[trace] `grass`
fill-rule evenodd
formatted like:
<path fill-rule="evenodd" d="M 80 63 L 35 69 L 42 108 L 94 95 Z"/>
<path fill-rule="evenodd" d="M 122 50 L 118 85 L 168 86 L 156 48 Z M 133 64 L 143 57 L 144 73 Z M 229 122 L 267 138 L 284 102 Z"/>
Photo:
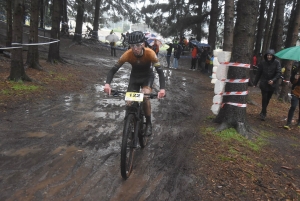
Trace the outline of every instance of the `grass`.
<path fill-rule="evenodd" d="M 234 128 L 227 129 L 220 132 L 212 132 L 216 129 L 212 127 L 208 127 L 206 128 L 205 129 L 205 133 L 212 133 L 220 139 L 224 144 L 229 144 L 226 142 L 235 141 L 240 145 L 249 148 L 254 151 L 259 151 L 263 146 L 267 144 L 266 138 L 270 136 L 271 136 L 271 134 L 266 132 L 262 132 L 262 135 L 253 140 L 246 139 L 245 137 L 238 133 L 237 132 Z"/>
<path fill-rule="evenodd" d="M 31 85 L 24 84 L 22 81 L 16 82 L 10 81 L 7 86 L 9 86 L 5 89 L 1 90 L 1 94 L 5 95 L 18 94 L 23 94 L 29 92 L 35 91 L 40 89 L 40 87 L 39 86 Z"/>

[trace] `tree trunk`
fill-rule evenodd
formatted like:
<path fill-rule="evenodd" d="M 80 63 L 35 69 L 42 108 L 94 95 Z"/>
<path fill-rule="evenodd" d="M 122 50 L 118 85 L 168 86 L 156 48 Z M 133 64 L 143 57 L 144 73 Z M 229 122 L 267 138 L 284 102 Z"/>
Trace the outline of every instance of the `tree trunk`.
<path fill-rule="evenodd" d="M 265 29 L 264 33 L 263 44 L 262 51 L 260 53 L 264 54 L 266 51 L 268 47 L 269 49 L 268 37 L 270 36 L 271 28 L 270 22 L 271 20 L 271 16 L 273 12 L 273 6 L 274 0 L 270 0 L 269 6 L 268 9 L 267 19 L 265 25 Z M 260 59 L 259 57 L 258 62 L 260 62 L 261 58 Z M 275 11 L 273 15 L 276 15 Z"/>
<path fill-rule="evenodd" d="M 257 0 L 239 0 L 237 3 L 237 17 L 234 32 L 233 47 L 231 60 L 234 62 L 249 64 L 252 55 L 254 36 L 257 18 L 258 14 L 257 12 L 259 5 Z M 251 130 L 248 126 L 246 119 L 246 107 L 240 107 L 227 104 L 228 103 L 246 104 L 247 96 L 245 95 L 230 95 L 228 96 L 223 96 L 223 106 L 215 120 L 215 122 L 222 123 L 220 128 L 222 129 L 232 127 L 236 128 L 238 132 L 244 136 L 249 138 L 251 137 L 249 131 Z M 227 77 L 227 79 L 242 79 L 249 78 L 249 70 L 245 68 L 239 67 L 233 67 L 229 66 Z M 231 83 L 227 82 L 225 88 L 225 92 L 246 91 L 248 87 L 248 83 Z"/>
<path fill-rule="evenodd" d="M 267 38 L 267 43 L 265 52 L 263 52 L 263 54 L 268 50 L 266 49 L 270 49 L 271 47 L 271 43 L 273 36 L 274 29 L 277 16 L 278 10 L 278 5 L 279 4 L 275 3 L 274 12 L 273 10 L 273 15 L 271 23 L 269 33 L 267 34 L 269 34 Z M 277 2 L 277 1 L 278 0 L 274 1 Z"/>
<path fill-rule="evenodd" d="M 285 47 L 285 48 L 289 47 L 294 46 L 292 41 L 294 41 L 295 40 L 294 36 L 295 38 L 296 36 L 296 41 L 298 37 L 298 31 L 295 36 L 294 30 L 294 26 L 296 25 L 296 26 L 298 25 L 294 22 L 297 21 L 297 13 L 300 13 L 295 9 L 299 8 L 299 0 L 297 4 L 297 0 L 294 0 L 293 5 L 291 12 L 289 21 L 288 25 L 288 29 L 286 34 Z"/>
<path fill-rule="evenodd" d="M 31 79 L 26 75 L 23 63 L 23 58 L 22 54 L 23 48 L 19 44 L 20 48 L 18 48 L 12 49 L 11 60 L 11 67 L 10 74 L 8 78 L 10 80 L 17 81 L 22 80 L 31 81 Z M 24 4 L 23 0 L 15 0 L 14 2 L 13 17 L 13 43 L 23 44 L 22 43 L 23 25 L 22 21 L 23 21 L 24 8 Z"/>
<path fill-rule="evenodd" d="M 40 0 L 40 5 L 41 5 L 39 9 L 40 11 L 40 28 L 43 29 L 44 27 L 44 8 L 45 10 L 44 4 L 44 0 Z"/>
<path fill-rule="evenodd" d="M 74 41 L 80 43 L 81 43 L 82 37 L 82 28 L 83 22 L 84 6 L 85 0 L 77 0 L 78 7 L 77 8 L 76 24 L 75 33 L 73 40 Z"/>
<path fill-rule="evenodd" d="M 39 6 L 40 0 L 31 0 L 30 22 L 29 37 L 29 43 L 38 43 L 38 26 L 39 10 Z M 26 64 L 27 62 L 28 67 L 36 69 L 41 70 L 41 67 L 39 63 L 39 55 L 38 46 L 35 46 L 31 45 L 28 47 L 27 60 Z"/>
<path fill-rule="evenodd" d="M 66 23 L 68 25 L 67 9 L 67 0 L 61 0 L 60 3 L 62 14 L 61 12 L 62 20 L 61 18 L 62 23 Z M 68 27 L 64 25 L 64 27 L 62 24 L 61 28 L 61 32 L 64 33 L 68 30 L 66 30 L 67 28 Z"/>
<path fill-rule="evenodd" d="M 101 0 L 96 0 L 95 9 L 95 13 L 93 25 L 93 31 L 92 38 L 98 40 L 98 36 L 99 22 L 100 8 Z"/>
<path fill-rule="evenodd" d="M 297 2 L 296 9 L 292 11 L 295 12 L 292 14 L 290 14 L 294 16 L 290 23 L 293 28 L 293 30 L 291 30 L 292 33 L 290 37 L 291 37 L 290 42 L 288 45 L 286 42 L 286 48 L 290 47 L 295 46 L 298 39 L 298 35 L 300 26 L 300 0 L 297 0 Z M 282 88 L 279 97 L 279 99 L 281 99 L 285 101 L 288 101 L 288 97 L 289 87 L 288 82 L 283 82 L 282 84 Z M 293 65 L 293 61 L 289 60 L 291 61 L 288 61 L 284 62 L 285 67 L 284 80 L 290 80 L 292 65 Z"/>
<path fill-rule="evenodd" d="M 201 19 L 200 23 L 197 23 L 196 26 L 196 32 L 197 34 L 196 39 L 201 42 L 202 36 L 202 21 Z M 197 14 L 202 20 L 202 16 L 201 18 L 202 15 L 203 1 L 202 0 L 198 0 L 198 5 Z"/>
<path fill-rule="evenodd" d="M 259 19 L 259 20 L 257 28 L 257 32 L 255 45 L 255 49 L 254 54 L 256 55 L 261 52 L 262 45 L 261 44 L 263 34 L 263 30 L 265 21 L 265 16 L 266 4 L 266 0 L 261 0 L 260 8 Z"/>
<path fill-rule="evenodd" d="M 51 38 L 54 39 L 60 39 L 60 34 L 59 30 L 60 26 L 60 12 L 61 14 L 60 7 L 61 9 L 59 0 L 53 0 L 52 24 L 52 28 L 50 34 Z M 60 42 L 55 42 L 57 43 L 51 43 L 49 47 L 48 58 L 48 62 L 55 63 L 53 62 L 58 61 L 60 60 L 60 56 L 59 52 Z"/>
<path fill-rule="evenodd" d="M 224 13 L 225 17 L 224 26 L 224 36 L 223 51 L 232 51 L 233 43 L 233 39 L 234 21 L 234 0 L 225 0 L 225 9 Z"/>
<path fill-rule="evenodd" d="M 6 46 L 9 47 L 11 46 L 12 40 L 12 2 L 11 0 L 7 0 L 6 3 L 7 20 L 6 26 L 7 24 L 6 34 L 7 32 L 6 41 Z"/>
<path fill-rule="evenodd" d="M 63 3 L 62 8 L 62 10 L 63 14 L 62 12 L 63 20 L 64 22 L 68 22 L 68 18 L 67 11 L 68 1 L 66 0 L 62 0 L 62 5 Z"/>
<path fill-rule="evenodd" d="M 284 13 L 285 4 L 285 0 L 277 0 L 277 12 L 275 24 L 272 37 L 271 42 L 270 48 L 275 50 L 275 52 L 277 52 L 281 50 L 283 46 L 283 37 L 282 39 L 283 33 Z"/>
<path fill-rule="evenodd" d="M 208 44 L 210 44 L 211 48 L 211 50 L 214 50 L 215 48 L 216 39 L 217 31 L 217 24 L 219 16 L 218 1 L 219 0 L 212 0 L 211 3 L 210 19 L 209 28 Z"/>

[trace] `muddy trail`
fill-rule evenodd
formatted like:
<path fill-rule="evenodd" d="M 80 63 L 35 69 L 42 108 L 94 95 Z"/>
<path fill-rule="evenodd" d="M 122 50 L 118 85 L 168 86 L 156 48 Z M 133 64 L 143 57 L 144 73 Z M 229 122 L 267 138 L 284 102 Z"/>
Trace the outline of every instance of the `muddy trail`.
<path fill-rule="evenodd" d="M 188 171 L 191 167 L 189 147 L 194 140 L 199 140 L 197 122 L 203 121 L 199 111 L 210 113 L 209 108 L 205 108 L 199 101 L 201 97 L 213 92 L 213 86 L 207 87 L 201 82 L 209 82 L 209 78 L 199 79 L 200 72 L 188 71 L 189 59 L 186 66 L 179 70 L 165 69 L 167 98 L 159 101 L 155 99 L 151 100 L 152 106 L 152 112 L 153 134 L 148 145 L 143 149 L 138 148 L 135 153 L 134 164 L 134 169 L 129 179 L 123 180 L 120 173 L 120 148 L 122 136 L 125 103 L 122 97 L 109 97 L 102 92 L 107 73 L 112 63 L 116 61 L 116 58 L 111 58 L 108 53 L 101 56 L 91 55 L 79 55 L 63 52 L 62 56 L 66 61 L 80 65 L 85 65 L 97 72 L 92 79 L 96 81 L 80 93 L 70 93 L 54 98 L 36 102 L 23 104 L 19 107 L 1 117 L 0 128 L 0 145 L 1 149 L 0 162 L 0 200 L 123 200 L 200 200 L 192 187 L 200 185 L 204 182 Z M 126 65 L 115 75 L 112 86 L 116 89 L 125 90 L 129 77 L 130 65 Z M 156 77 L 155 89 L 158 89 L 158 81 Z"/>

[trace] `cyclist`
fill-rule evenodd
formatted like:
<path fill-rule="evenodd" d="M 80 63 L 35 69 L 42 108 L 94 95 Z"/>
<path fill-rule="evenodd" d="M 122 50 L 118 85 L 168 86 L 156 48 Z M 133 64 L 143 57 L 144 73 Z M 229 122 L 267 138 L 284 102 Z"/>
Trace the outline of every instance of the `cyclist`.
<path fill-rule="evenodd" d="M 131 32 L 128 37 L 128 42 L 130 45 L 130 49 L 125 52 L 120 58 L 114 66 L 109 72 L 107 76 L 106 83 L 104 87 L 104 92 L 111 94 L 111 89 L 110 84 L 112 80 L 115 73 L 119 70 L 122 65 L 126 62 L 131 63 L 132 67 L 130 78 L 128 86 L 127 91 L 134 91 L 139 92 L 140 88 L 142 88 L 142 92 L 147 94 L 151 93 L 154 80 L 154 75 L 153 68 L 154 66 L 159 76 L 160 90 L 158 94 L 159 99 L 165 97 L 165 80 L 163 71 L 161 67 L 158 59 L 154 51 L 149 48 L 144 48 L 144 42 L 145 38 L 143 32 L 137 31 Z M 146 135 L 150 136 L 152 134 L 151 113 L 151 106 L 149 98 L 144 98 L 144 111 L 146 119 Z"/>

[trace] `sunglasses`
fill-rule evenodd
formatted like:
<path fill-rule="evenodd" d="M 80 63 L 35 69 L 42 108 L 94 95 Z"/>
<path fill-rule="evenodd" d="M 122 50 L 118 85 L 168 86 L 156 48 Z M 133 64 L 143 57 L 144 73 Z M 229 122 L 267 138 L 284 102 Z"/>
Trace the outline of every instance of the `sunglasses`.
<path fill-rule="evenodd" d="M 130 47 L 133 48 L 138 48 L 142 47 L 143 43 L 138 43 L 136 44 L 130 44 Z"/>

